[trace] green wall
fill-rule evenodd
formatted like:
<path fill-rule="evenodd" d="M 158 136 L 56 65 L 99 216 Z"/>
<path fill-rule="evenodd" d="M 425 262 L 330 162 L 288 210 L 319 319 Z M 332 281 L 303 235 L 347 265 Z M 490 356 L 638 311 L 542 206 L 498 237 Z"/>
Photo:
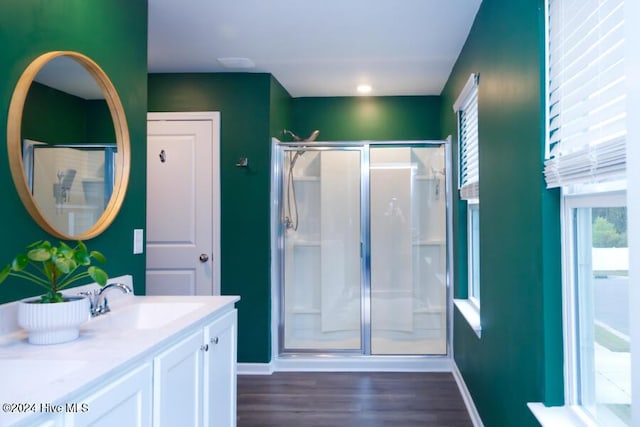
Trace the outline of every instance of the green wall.
<path fill-rule="evenodd" d="M 147 54 L 147 2 L 143 0 L 59 0 L 53 1 L 24 0 L 17 2 L 4 2 L 0 8 L 0 102 L 0 140 L 6 144 L 6 128 L 8 109 L 13 90 L 25 67 L 38 56 L 51 50 L 68 50 L 77 51 L 90 57 L 100 65 L 110 78 L 121 97 L 130 131 L 132 169 L 127 194 L 121 211 L 110 228 L 104 233 L 88 242 L 89 247 L 102 251 L 108 259 L 106 269 L 111 276 L 133 274 L 137 293 L 144 293 L 145 267 L 144 255 L 132 255 L 133 228 L 145 228 L 146 171 L 145 164 L 146 154 Z M 50 238 L 31 218 L 23 207 L 13 184 L 9 169 L 7 152 L 4 148 L 0 153 L 0 187 L 5 225 L 2 230 L 2 244 L 0 248 L 0 265 L 10 262 L 14 255 L 27 244 L 38 239 Z M 29 286 L 14 286 L 8 281 L 0 285 L 0 302 L 6 302 L 41 293 L 40 289 Z"/>
<path fill-rule="evenodd" d="M 290 129 L 300 135 L 305 135 L 315 129 L 321 129 L 320 140 L 401 139 L 438 139 L 440 134 L 439 97 L 337 98 L 292 98 L 276 79 L 267 74 L 253 73 L 220 73 L 212 74 L 190 73 L 186 74 L 150 74 L 148 85 L 148 107 L 150 112 L 175 111 L 221 111 L 221 252 L 221 279 L 222 293 L 240 295 L 238 361 L 248 363 L 268 363 L 271 359 L 270 327 L 271 317 L 270 246 L 270 163 L 271 137 L 283 138 L 283 129 Z M 235 164 L 241 155 L 249 158 L 249 169 L 236 168 Z"/>
<path fill-rule="evenodd" d="M 286 90 L 273 76 L 271 79 L 270 104 L 270 135 L 283 141 L 283 129 L 291 129 L 292 113 L 292 100 L 289 94 Z"/>
<path fill-rule="evenodd" d="M 440 96 L 398 96 L 396 97 L 310 97 L 293 99 L 293 130 L 299 137 L 306 137 L 316 129 L 320 130 L 319 141 L 399 140 L 441 140 L 440 119 Z"/>
<path fill-rule="evenodd" d="M 115 129 L 111 117 L 109 108 L 105 100 L 87 100 L 83 102 L 87 121 L 86 141 L 94 143 L 112 143 L 116 142 Z"/>
<path fill-rule="evenodd" d="M 33 81 L 25 102 L 23 113 L 21 130 L 23 139 L 30 139 L 51 144 L 92 143 L 116 143 L 115 131 L 108 106 L 105 100 L 87 100 L 52 88 Z"/>
<path fill-rule="evenodd" d="M 36 82 L 33 82 L 29 90 L 24 106 L 21 130 L 23 139 L 29 139 L 53 144 L 62 143 L 76 143 L 85 142 L 86 132 L 86 118 L 84 100 Z"/>
<path fill-rule="evenodd" d="M 238 362 L 267 363 L 271 358 L 270 335 L 270 221 L 269 217 L 270 173 L 270 129 L 272 125 L 270 113 L 271 104 L 280 105 L 282 96 L 277 94 L 271 95 L 272 79 L 270 75 L 258 73 L 221 73 L 217 74 L 150 74 L 148 82 L 149 91 L 148 106 L 150 112 L 177 111 L 219 111 L 221 115 L 220 169 L 221 189 L 221 284 L 222 294 L 242 296 L 238 304 L 239 320 Z M 248 157 L 249 167 L 245 169 L 234 166 L 240 157 Z"/>
<path fill-rule="evenodd" d="M 542 174 L 544 150 L 543 79 L 543 2 L 538 0 L 512 2 L 503 0 L 483 0 L 470 34 L 442 94 L 442 127 L 444 136 L 451 134 L 457 140 L 456 118 L 452 106 L 471 73 L 480 73 L 478 109 L 479 119 L 480 202 L 480 265 L 482 338 L 478 338 L 456 309 L 454 316 L 454 357 L 486 426 L 531 426 L 538 425 L 525 404 L 531 401 L 542 401 L 548 404 L 562 404 L 562 345 L 560 247 L 558 193 L 546 191 Z M 458 243 L 454 268 L 456 296 L 464 297 L 466 293 L 465 206 L 461 201 L 454 206 L 454 241 Z"/>

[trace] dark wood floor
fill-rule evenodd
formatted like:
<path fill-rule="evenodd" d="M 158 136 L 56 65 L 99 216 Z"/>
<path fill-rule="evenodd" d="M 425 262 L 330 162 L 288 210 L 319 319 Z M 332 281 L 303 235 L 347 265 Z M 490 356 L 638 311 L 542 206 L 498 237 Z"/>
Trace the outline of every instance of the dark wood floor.
<path fill-rule="evenodd" d="M 450 373 L 444 373 L 338 372 L 334 373 L 278 372 L 268 376 L 258 375 L 239 375 L 238 380 L 238 410 L 237 427 L 261 426 L 306 427 L 330 427 L 391 426 L 395 427 L 438 426 L 446 427 L 473 426 L 454 379 Z"/>

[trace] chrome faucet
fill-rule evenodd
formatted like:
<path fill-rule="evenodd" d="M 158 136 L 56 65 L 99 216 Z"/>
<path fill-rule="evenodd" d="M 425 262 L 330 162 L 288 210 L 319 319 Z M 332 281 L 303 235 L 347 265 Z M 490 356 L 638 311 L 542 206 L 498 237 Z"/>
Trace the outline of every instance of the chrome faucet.
<path fill-rule="evenodd" d="M 129 294 L 133 293 L 132 289 L 125 284 L 119 283 L 110 283 L 103 287 L 89 292 L 81 292 L 81 294 L 87 296 L 90 302 L 90 312 L 93 317 L 110 312 L 107 299 L 105 293 L 111 289 L 118 289 L 125 294 Z"/>

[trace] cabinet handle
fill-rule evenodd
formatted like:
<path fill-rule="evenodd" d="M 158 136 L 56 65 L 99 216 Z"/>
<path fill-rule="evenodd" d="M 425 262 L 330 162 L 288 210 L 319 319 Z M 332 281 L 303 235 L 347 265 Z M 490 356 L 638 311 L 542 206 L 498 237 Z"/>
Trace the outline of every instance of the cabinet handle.
<path fill-rule="evenodd" d="M 214 344 L 218 344 L 219 340 L 220 339 L 217 336 L 210 339 L 210 343 Z"/>
<path fill-rule="evenodd" d="M 200 348 L 200 350 L 205 351 L 205 352 L 208 351 L 209 347 L 209 345 L 207 344 L 203 344 Z"/>

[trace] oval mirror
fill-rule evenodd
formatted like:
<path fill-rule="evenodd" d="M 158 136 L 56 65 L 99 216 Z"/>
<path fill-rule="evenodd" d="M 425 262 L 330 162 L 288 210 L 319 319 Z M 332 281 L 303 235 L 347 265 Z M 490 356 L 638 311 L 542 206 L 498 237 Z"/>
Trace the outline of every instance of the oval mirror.
<path fill-rule="evenodd" d="M 89 239 L 99 235 L 113 222 L 123 202 L 127 187 L 130 165 L 129 134 L 123 107 L 113 85 L 106 74 L 93 60 L 77 52 L 57 51 L 44 54 L 37 58 L 25 69 L 16 86 L 10 104 L 7 128 L 7 140 L 10 169 L 18 193 L 29 214 L 48 233 L 66 240 Z"/>

